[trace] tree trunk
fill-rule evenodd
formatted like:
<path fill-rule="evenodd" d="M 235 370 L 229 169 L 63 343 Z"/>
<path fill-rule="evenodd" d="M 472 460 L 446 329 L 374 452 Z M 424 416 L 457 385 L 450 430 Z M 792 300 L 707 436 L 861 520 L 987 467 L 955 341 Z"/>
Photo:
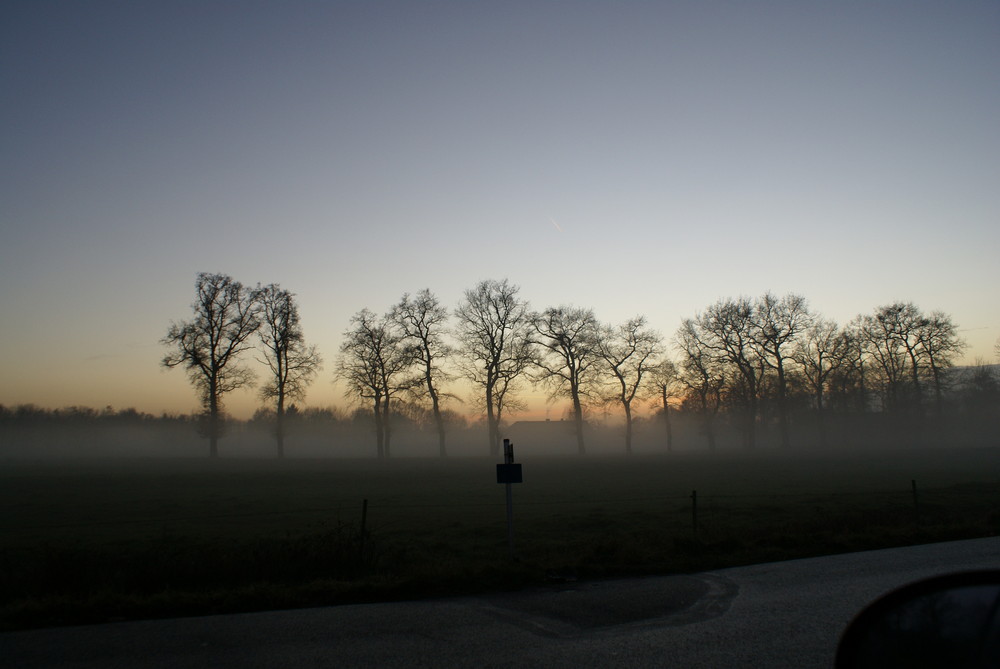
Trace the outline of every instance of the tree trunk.
<path fill-rule="evenodd" d="M 816 394 L 817 414 L 821 445 L 824 447 L 828 446 L 828 439 L 825 422 L 825 416 L 823 396 L 823 388 L 822 381 L 817 390 Z"/>
<path fill-rule="evenodd" d="M 673 441 L 672 428 L 669 412 L 669 406 L 666 386 L 661 386 L 661 393 L 662 409 L 665 423 L 667 452 L 672 452 Z"/>
<path fill-rule="evenodd" d="M 667 452 L 672 454 L 673 448 L 673 442 L 672 421 L 671 421 L 669 405 L 664 409 L 664 415 L 666 427 L 667 445 Z"/>
<path fill-rule="evenodd" d="M 283 390 L 279 390 L 276 415 L 276 430 L 277 456 L 279 459 L 284 457 L 284 420 L 285 416 L 284 403 L 284 397 Z"/>
<path fill-rule="evenodd" d="M 384 444 L 384 457 L 387 459 L 391 457 L 391 435 L 392 431 L 390 407 L 390 399 L 389 395 L 386 395 L 383 401 L 383 422 Z"/>
<path fill-rule="evenodd" d="M 632 419 L 630 403 L 625 401 L 623 401 L 626 423 L 626 455 L 632 455 Z"/>
<path fill-rule="evenodd" d="M 701 410 L 703 425 L 703 429 L 708 443 L 709 451 L 714 452 L 716 448 L 716 444 L 713 421 L 714 419 L 713 412 L 709 411 L 707 391 L 699 392 L 701 403 Z"/>
<path fill-rule="evenodd" d="M 915 351 L 907 344 L 907 350 L 911 363 L 911 376 L 913 388 L 912 408 L 915 420 L 913 426 L 918 430 L 924 416 L 922 390 L 920 382 L 919 367 Z"/>
<path fill-rule="evenodd" d="M 578 450 L 579 455 L 585 454 L 585 449 L 583 429 L 582 407 L 577 389 L 574 387 L 572 399 L 573 401 L 575 427 Z"/>
<path fill-rule="evenodd" d="M 787 406 L 787 387 L 784 369 L 780 356 L 777 360 L 778 384 L 779 424 L 781 443 L 783 448 L 790 448 L 790 441 Z"/>
<path fill-rule="evenodd" d="M 486 387 L 486 396 L 489 450 L 491 456 L 496 457 L 499 453 L 499 438 L 497 420 L 495 414 L 493 391 L 493 383 L 488 383 Z"/>
<path fill-rule="evenodd" d="M 439 453 L 440 457 L 446 457 L 446 442 L 444 420 L 440 409 L 438 395 L 430 383 L 429 390 L 431 395 L 434 418 L 438 434 L 439 446 Z"/>
<path fill-rule="evenodd" d="M 209 423 L 208 427 L 209 435 L 210 447 L 209 458 L 218 458 L 219 415 L 218 389 L 216 378 L 211 378 L 209 388 Z"/>
<path fill-rule="evenodd" d="M 935 400 L 936 414 L 939 419 L 943 416 L 943 400 L 942 383 L 940 371 L 940 368 L 932 361 L 930 365 L 932 370 L 935 395 Z"/>
<path fill-rule="evenodd" d="M 756 395 L 756 388 L 750 389 L 750 397 L 748 405 L 748 409 L 746 419 L 746 447 L 750 450 L 754 450 L 756 446 L 756 420 L 758 409 L 758 401 Z"/>
<path fill-rule="evenodd" d="M 374 400 L 374 411 L 377 451 L 377 458 L 381 460 L 385 458 L 384 427 L 381 405 L 381 399 L 377 397 Z"/>

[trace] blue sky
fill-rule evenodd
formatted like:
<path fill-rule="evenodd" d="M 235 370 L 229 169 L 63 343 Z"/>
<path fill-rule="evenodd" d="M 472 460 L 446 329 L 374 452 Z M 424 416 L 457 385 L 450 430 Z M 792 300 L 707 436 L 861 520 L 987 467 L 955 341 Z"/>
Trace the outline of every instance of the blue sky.
<path fill-rule="evenodd" d="M 509 277 L 535 307 L 581 304 L 613 323 L 641 312 L 665 334 L 721 297 L 793 292 L 804 295 L 816 311 L 842 322 L 896 299 L 951 313 L 971 346 L 965 359 L 991 358 L 1000 330 L 1000 121 L 1000 4 L 993 2 L 452 2 L 93 2 L 5 2 L 0 43 L 0 403 L 134 407 L 151 412 L 193 410 L 197 402 L 182 373 L 158 368 L 168 322 L 189 317 L 196 272 L 225 272 L 248 284 L 277 282 L 298 295 L 307 338 L 321 348 L 328 365 L 308 396 L 312 406 L 342 401 L 330 375 L 341 333 L 359 308 L 382 312 L 406 293 L 429 287 L 450 307 L 480 279 Z M 235 413 L 253 411 L 252 392 L 229 399 Z"/>

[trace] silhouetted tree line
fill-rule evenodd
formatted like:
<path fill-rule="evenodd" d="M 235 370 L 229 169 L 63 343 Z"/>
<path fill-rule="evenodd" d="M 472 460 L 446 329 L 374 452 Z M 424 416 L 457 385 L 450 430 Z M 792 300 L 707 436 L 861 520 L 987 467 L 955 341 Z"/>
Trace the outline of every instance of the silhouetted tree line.
<path fill-rule="evenodd" d="M 792 294 L 779 299 L 768 293 L 759 298 L 723 299 L 683 323 L 675 338 L 678 350 L 678 396 L 682 407 L 699 415 L 708 447 L 713 449 L 716 423 L 722 415 L 738 427 L 745 447 L 754 448 L 759 430 L 776 426 L 780 445 L 791 445 L 791 424 L 809 428 L 822 444 L 830 442 L 831 422 L 837 420 L 838 440 L 874 438 L 924 441 L 929 434 L 942 439 L 951 419 L 970 412 L 972 394 L 996 406 L 997 398 L 987 379 L 996 380 L 994 368 L 982 364 L 967 374 L 948 373 L 966 345 L 950 317 L 939 311 L 924 313 L 913 303 L 899 302 L 879 307 L 841 326 L 809 310 L 803 298 Z"/>
<path fill-rule="evenodd" d="M 109 406 L 99 410 L 88 407 L 76 406 L 54 409 L 44 408 L 31 404 L 13 406 L 0 406 L 0 455 L 5 457 L 14 456 L 41 457 L 49 455 L 120 455 L 148 453 L 155 448 L 154 442 L 162 442 L 164 451 L 182 435 L 192 434 L 197 420 L 196 416 L 163 413 L 158 417 L 132 408 L 116 410 Z"/>
<path fill-rule="evenodd" d="M 192 320 L 172 324 L 162 342 L 170 349 L 162 364 L 186 369 L 203 405 L 198 416 L 153 416 L 132 410 L 42 409 L 29 405 L 0 408 L 0 423 L 9 427 L 37 423 L 71 425 L 195 425 L 216 456 L 219 438 L 228 430 L 270 431 L 282 456 L 287 433 L 330 434 L 347 439 L 374 433 L 377 458 L 391 457 L 394 434 L 433 434 L 439 456 L 447 455 L 450 436 L 485 435 L 490 454 L 497 455 L 512 412 L 522 409 L 524 392 L 530 385 L 569 405 L 564 418 L 578 454 L 587 452 L 587 439 L 599 433 L 597 416 L 622 418 L 622 451 L 631 454 L 637 425 L 647 443 L 655 422 L 665 451 L 673 450 L 681 437 L 685 448 L 701 447 L 712 450 L 737 438 L 743 447 L 890 442 L 915 443 L 1000 434 L 994 414 L 1000 406 L 1000 381 L 994 364 L 953 369 L 966 345 L 949 315 L 938 311 L 926 313 L 909 301 L 884 305 L 841 326 L 813 311 L 799 295 L 724 298 L 684 321 L 669 340 L 649 326 L 641 314 L 621 323 L 602 323 L 589 308 L 565 305 L 535 311 L 508 280 L 485 280 L 466 291 L 456 308 L 448 310 L 429 289 L 406 295 L 380 315 L 364 308 L 351 318 L 334 365 L 334 376 L 344 384 L 353 411 L 297 407 L 322 364 L 315 347 L 306 344 L 293 294 L 273 284 L 248 288 L 224 274 L 198 274 Z M 247 422 L 226 418 L 223 400 L 229 391 L 255 383 L 246 361 L 253 355 L 268 371 L 259 393 L 266 404 Z M 460 378 L 474 389 L 466 407 L 450 387 Z M 640 404 L 654 409 L 648 419 L 634 416 Z"/>
<path fill-rule="evenodd" d="M 7 424 L 29 425 L 34 424 L 106 424 L 139 425 L 154 423 L 187 423 L 196 420 L 195 416 L 165 413 L 157 416 L 130 408 L 115 410 L 111 405 L 99 410 L 88 407 L 75 406 L 53 409 L 39 407 L 33 404 L 22 404 L 9 407 L 0 404 L 0 422 Z"/>
<path fill-rule="evenodd" d="M 418 403 L 431 396 L 435 413 L 439 411 L 447 382 L 461 376 L 477 389 L 471 402 L 484 415 L 489 451 L 497 455 L 506 413 L 521 407 L 520 396 L 526 384 L 547 389 L 552 399 L 567 399 L 578 453 L 586 453 L 587 415 L 614 407 L 624 417 L 624 452 L 632 452 L 634 403 L 651 402 L 663 423 L 666 450 L 674 449 L 675 423 L 696 424 L 708 450 L 717 448 L 720 432 L 736 433 L 745 448 L 754 449 L 762 439 L 790 448 L 794 441 L 813 443 L 877 440 L 921 442 L 949 437 L 947 430 L 980 428 L 992 436 L 998 432 L 983 407 L 998 408 L 996 369 L 983 363 L 971 369 L 953 370 L 955 361 L 966 346 L 950 316 L 940 311 L 925 313 L 910 301 L 884 305 L 841 326 L 811 310 L 801 295 L 724 298 L 683 322 L 669 342 L 648 326 L 643 315 L 618 324 L 601 323 L 591 309 L 565 305 L 534 311 L 509 281 L 486 280 L 468 290 L 450 315 L 426 288 L 414 299 L 407 295 L 381 317 L 366 308 L 353 316 L 337 361 L 337 376 L 348 383 L 347 396 L 369 406 L 376 425 L 378 457 L 390 456 L 390 417 L 403 402 Z M 431 313 L 424 330 L 417 336 L 408 319 Z M 439 422 L 441 456 L 445 454 L 445 430 Z"/>

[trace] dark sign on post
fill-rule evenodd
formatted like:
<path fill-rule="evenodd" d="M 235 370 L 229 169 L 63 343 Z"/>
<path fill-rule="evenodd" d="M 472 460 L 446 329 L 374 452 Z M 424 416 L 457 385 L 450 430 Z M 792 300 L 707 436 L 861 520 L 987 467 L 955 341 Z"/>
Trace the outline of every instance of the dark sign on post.
<path fill-rule="evenodd" d="M 506 484 L 519 483 L 523 483 L 522 470 L 522 465 L 519 463 L 515 464 L 496 464 L 497 476 L 497 483 Z"/>
<path fill-rule="evenodd" d="M 504 464 L 497 464 L 497 482 L 506 485 L 506 497 L 509 551 L 512 558 L 514 557 L 513 530 L 512 497 L 511 483 L 523 483 L 521 464 L 514 464 L 513 445 L 508 439 L 503 439 L 504 453 Z"/>
<path fill-rule="evenodd" d="M 521 464 L 514 464 L 513 445 L 508 438 L 503 440 L 504 456 L 504 464 L 497 464 L 497 483 L 504 484 L 523 483 Z"/>

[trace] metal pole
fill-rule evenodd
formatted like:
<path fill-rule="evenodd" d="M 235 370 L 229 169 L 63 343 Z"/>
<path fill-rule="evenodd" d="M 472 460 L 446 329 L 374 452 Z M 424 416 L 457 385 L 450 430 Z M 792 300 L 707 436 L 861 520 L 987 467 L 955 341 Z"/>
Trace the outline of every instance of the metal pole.
<path fill-rule="evenodd" d="M 508 543 L 510 556 L 513 560 L 514 554 L 513 523 L 512 496 L 512 483 L 505 483 L 506 491 L 506 505 L 508 532 Z M 508 465 L 513 464 L 513 449 L 509 439 L 503 439 L 504 451 L 504 462 Z"/>

